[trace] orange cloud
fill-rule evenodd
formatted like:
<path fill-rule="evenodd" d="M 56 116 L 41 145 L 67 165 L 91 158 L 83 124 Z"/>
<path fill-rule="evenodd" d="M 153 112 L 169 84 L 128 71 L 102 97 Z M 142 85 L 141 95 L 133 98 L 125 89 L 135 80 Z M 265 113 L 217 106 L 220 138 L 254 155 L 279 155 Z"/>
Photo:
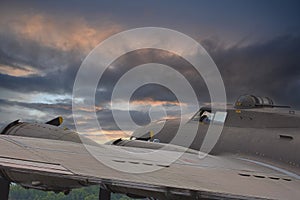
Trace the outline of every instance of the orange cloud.
<path fill-rule="evenodd" d="M 89 131 L 82 133 L 85 137 L 89 138 L 96 142 L 100 143 L 104 143 L 108 141 L 108 140 L 112 140 L 122 138 L 129 138 L 132 133 L 132 131 L 113 130 L 112 130 L 103 130 L 99 131 Z"/>
<path fill-rule="evenodd" d="M 13 66 L 4 65 L 0 64 L 0 73 L 2 74 L 6 74 L 11 76 L 22 77 L 26 77 L 32 75 L 41 74 L 40 71 L 29 66 L 23 66 L 19 68 L 11 67 Z"/>
<path fill-rule="evenodd" d="M 163 106 L 167 105 L 178 106 L 183 106 L 187 105 L 185 103 L 181 103 L 176 101 L 166 101 L 154 100 L 151 98 L 144 98 L 146 99 L 138 100 L 134 100 L 130 102 L 132 104 L 136 106 L 144 106 L 148 105 L 155 106 Z"/>
<path fill-rule="evenodd" d="M 39 14 L 33 15 L 25 15 L 16 19 L 11 19 L 7 22 L 9 27 L 18 37 L 27 39 L 35 41 L 45 46 L 62 50 L 67 51 L 80 48 L 78 49 L 85 51 L 89 51 L 94 48 L 97 44 L 113 34 L 120 31 L 122 29 L 121 25 L 109 21 L 105 21 L 104 25 L 100 27 L 94 27 L 88 24 L 88 22 L 82 18 L 69 20 L 61 18 L 57 19 L 57 18 Z"/>
<path fill-rule="evenodd" d="M 90 112 L 94 112 L 97 111 L 95 112 L 103 110 L 104 108 L 100 106 L 94 106 L 94 108 L 92 109 L 88 107 L 76 107 L 77 112 L 78 111 Z"/>
<path fill-rule="evenodd" d="M 177 116 L 168 116 L 164 117 L 161 119 L 159 120 L 166 120 L 179 119 L 179 117 Z"/>
<path fill-rule="evenodd" d="M 66 105 L 52 104 L 42 104 L 41 107 L 46 108 L 52 108 L 59 109 L 70 110 L 73 108 L 70 106 Z"/>

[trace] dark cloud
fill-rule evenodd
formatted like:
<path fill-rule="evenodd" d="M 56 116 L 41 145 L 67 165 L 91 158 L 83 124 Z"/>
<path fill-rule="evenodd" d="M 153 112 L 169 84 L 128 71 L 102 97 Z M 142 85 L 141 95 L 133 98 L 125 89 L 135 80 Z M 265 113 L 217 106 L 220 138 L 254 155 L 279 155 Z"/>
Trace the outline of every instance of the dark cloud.
<path fill-rule="evenodd" d="M 0 32 L 0 65 L 10 67 L 12 69 L 17 69 L 26 70 L 25 66 L 37 71 L 37 74 L 33 74 L 28 76 L 12 76 L 15 74 L 0 74 L 0 80 L 1 84 L 0 87 L 24 93 L 40 92 L 55 93 L 71 93 L 75 76 L 81 62 L 80 57 L 81 57 L 81 53 L 77 51 L 64 51 L 44 46 L 34 41 L 23 39 L 16 40 L 14 37 L 3 37 Z"/>
<path fill-rule="evenodd" d="M 247 93 L 251 93 L 264 96 L 272 97 L 276 103 L 291 105 L 297 108 L 300 108 L 300 89 L 299 85 L 300 75 L 300 69 L 299 65 L 300 59 L 300 36 L 287 35 L 278 37 L 263 43 L 254 44 L 243 47 L 236 46 L 226 49 L 213 49 L 210 53 L 220 70 L 225 84 L 228 97 L 231 102 L 240 95 Z"/>
<path fill-rule="evenodd" d="M 115 122 L 112 112 L 113 111 L 109 109 L 105 109 L 98 112 L 97 113 L 99 123 L 103 130 L 120 130 L 120 128 Z M 147 124 L 151 121 L 150 120 L 148 113 L 146 112 L 132 110 L 130 113 L 131 116 L 133 121 L 138 125 L 142 126 Z M 115 113 L 124 119 L 124 123 L 125 122 L 129 120 L 124 117 L 121 116 L 126 116 L 127 111 L 123 110 L 115 110 Z M 130 127 L 129 124 L 126 130 L 132 130 L 132 127 Z"/>
<path fill-rule="evenodd" d="M 0 76 L 1 87 L 20 92 L 29 92 L 66 93 L 71 94 L 74 80 L 78 69 L 82 61 L 88 53 L 94 47 L 105 38 L 121 29 L 120 25 L 112 22 L 106 19 L 101 21 L 102 23 L 100 27 L 91 26 L 84 18 L 62 18 L 58 16 L 36 13 L 38 14 L 27 13 L 20 16 L 15 16 L 10 14 L 0 19 Z"/>
<path fill-rule="evenodd" d="M 67 1 L 26 1 L 4 1 L 0 8 L 0 95 L 0 124 L 20 118 L 25 121 L 37 121 L 44 122 L 61 114 L 65 119 L 64 126 L 75 128 L 72 113 L 72 102 L 70 98 L 75 78 L 82 61 L 92 48 L 109 36 L 122 30 L 138 27 L 153 26 L 170 28 L 189 35 L 201 42 L 218 66 L 224 81 L 229 102 L 233 102 L 241 94 L 249 93 L 273 98 L 276 103 L 290 105 L 300 110 L 300 50 L 299 1 L 275 1 L 270 2 L 257 0 L 249 2 L 231 1 L 218 2 L 208 1 L 173 2 L 149 1 L 114 2 L 108 1 L 72 1 L 72 13 L 67 10 L 71 3 Z M 201 77 L 185 59 L 161 50 L 145 49 L 131 52 L 118 58 L 106 72 L 100 81 L 96 95 L 97 113 L 98 120 L 104 130 L 112 131 L 116 130 L 115 135 L 122 135 L 112 116 L 112 109 L 109 105 L 113 88 L 122 75 L 136 66 L 147 63 L 160 63 L 170 66 L 178 71 L 188 79 L 197 95 L 199 102 L 210 102 L 209 94 L 205 83 Z M 176 97 L 168 88 L 154 84 L 147 84 L 136 90 L 130 100 L 134 102 L 135 107 L 130 111 L 131 118 L 140 126 L 150 123 L 149 107 L 157 105 L 162 105 L 166 108 L 168 117 L 180 115 Z M 87 130 L 96 131 L 90 128 L 89 118 L 91 111 L 79 107 L 80 122 Z M 126 121 L 126 111 L 120 107 L 114 111 Z M 46 96 L 43 100 L 36 98 L 37 94 Z M 147 74 L 139 74 L 139 78 L 147 78 Z M 123 86 L 125 90 L 130 87 L 129 83 Z M 125 130 L 132 130 L 129 125 Z M 85 97 L 86 102 L 92 100 Z M 69 96 L 62 98 L 57 96 Z"/>
<path fill-rule="evenodd" d="M 153 49 L 144 49 L 130 52 L 120 57 L 112 63 L 112 69 L 108 68 L 100 79 L 98 87 L 107 89 L 96 94 L 96 99 L 100 102 L 104 100 L 104 102 L 110 101 L 112 92 L 118 80 L 127 72 L 137 66 L 142 65 L 148 63 L 158 63 L 166 65 L 176 70 L 186 78 L 190 83 L 193 88 L 196 92 L 198 96 L 198 100 L 202 102 L 209 101 L 208 95 L 208 91 L 204 81 L 198 72 L 194 69 L 192 65 L 187 62 L 184 58 L 163 50 Z M 163 86 L 156 84 L 145 84 L 138 89 L 132 96 L 131 100 L 136 100 L 148 98 L 152 98 L 154 100 L 162 100 L 177 101 L 176 96 L 167 88 Z M 136 79 L 147 78 L 148 74 L 137 74 Z M 134 80 L 128 80 L 128 87 L 130 87 L 131 81 L 134 82 Z M 174 81 L 178 77 L 173 77 Z M 128 89 L 125 85 L 123 89 Z M 153 70 L 155 70 L 155 66 L 153 66 Z"/>
<path fill-rule="evenodd" d="M 67 119 L 64 124 L 69 125 L 73 127 L 73 118 L 71 121 L 70 117 L 72 113 L 72 109 L 71 104 L 59 103 L 52 103 L 54 104 L 46 103 L 29 103 L 25 102 L 13 101 L 2 99 L 0 99 L 0 107 L 3 108 L 9 109 L 11 110 L 11 114 L 16 116 L 15 118 L 11 118 L 6 116 L 1 116 L 1 121 L 0 125 L 3 125 L 4 122 L 9 122 L 6 120 L 10 120 L 10 121 L 18 119 L 25 120 L 34 121 L 45 122 L 51 119 L 52 118 L 59 116 L 64 116 L 65 119 Z M 35 111 L 39 111 L 43 113 L 47 113 L 48 114 L 42 116 L 37 113 L 35 117 L 28 119 L 28 116 L 19 116 L 18 114 L 18 110 L 22 110 L 26 109 L 25 112 L 30 110 Z"/>
<path fill-rule="evenodd" d="M 300 37 L 296 35 L 284 35 L 264 42 L 256 43 L 249 45 L 238 44 L 228 48 L 217 40 L 209 40 L 201 41 L 217 65 L 224 81 L 229 102 L 234 102 L 237 97 L 242 94 L 249 93 L 273 98 L 276 103 L 290 105 L 296 108 L 300 108 L 300 91 L 299 93 L 300 69 L 299 65 L 300 59 Z M 208 91 L 203 80 L 184 59 L 159 50 L 148 50 L 150 49 L 136 52 L 132 52 L 120 58 L 113 64 L 117 70 L 107 72 L 101 82 L 103 86 L 109 88 L 106 91 L 98 94 L 99 99 L 104 96 L 109 97 L 116 81 L 127 71 L 132 67 L 149 62 L 156 62 L 168 65 L 174 68 L 184 75 L 190 82 L 197 94 L 199 102 L 205 102 L 209 101 Z M 143 99 L 147 96 L 157 100 L 176 100 L 175 96 L 166 88 L 155 85 L 145 85 L 133 94 L 132 100 L 137 99 Z"/>
<path fill-rule="evenodd" d="M 3 106 L 17 106 L 29 108 L 41 111 L 46 112 L 57 114 L 59 113 L 62 114 L 70 114 L 72 108 L 70 104 L 58 103 L 50 104 L 49 102 L 48 104 L 44 103 L 28 103 L 24 102 L 12 101 L 1 99 L 0 100 L 0 105 Z"/>
<path fill-rule="evenodd" d="M 269 96 L 274 99 L 276 103 L 291 105 L 296 108 L 300 108 L 300 95 L 299 91 L 300 85 L 299 57 L 300 49 L 300 38 L 296 36 L 286 35 L 262 43 L 258 43 L 246 46 L 242 46 L 238 45 L 227 48 L 215 40 L 207 40 L 202 42 L 218 66 L 223 78 L 226 88 L 228 98 L 231 103 L 241 94 L 250 93 L 265 96 Z M 105 106 L 110 100 L 111 93 L 115 83 L 126 71 L 138 65 L 150 62 L 162 63 L 173 67 L 188 78 L 197 92 L 199 101 L 205 102 L 209 101 L 208 93 L 204 82 L 201 78 L 184 59 L 159 50 L 146 50 L 133 52 L 121 57 L 113 63 L 115 70 L 107 71 L 100 82 L 100 86 L 106 89 L 97 93 L 96 98 L 96 102 L 101 106 Z M 16 77 L 2 74 L 0 75 L 1 87 L 20 92 L 20 95 L 35 92 L 44 92 L 52 94 L 71 94 L 74 80 L 77 68 L 73 62 L 65 70 L 50 72 L 43 76 Z M 65 124 L 70 127 L 74 128 L 74 123 L 71 114 L 71 99 L 63 99 L 52 104 L 38 103 L 33 103 L 10 101 L 4 99 L 0 101 L 2 106 L 18 106 L 40 111 L 52 116 L 61 115 L 65 116 L 66 120 Z M 162 101 L 167 100 L 176 102 L 176 98 L 173 93 L 166 88 L 156 85 L 145 85 L 137 90 L 130 100 L 146 100 L 148 97 L 155 101 Z M 104 130 L 119 130 L 114 121 L 111 110 L 107 108 L 97 112 L 98 119 Z M 138 125 L 144 125 L 150 122 L 149 115 L 147 111 L 131 111 L 131 116 Z M 179 115 L 178 111 L 174 111 L 170 116 Z M 122 116 L 125 112 L 120 110 L 116 112 Z M 46 117 L 40 117 L 43 121 L 47 120 Z M 88 121 L 84 117 L 81 119 L 86 121 L 88 127 Z M 30 63 L 34 66 L 38 66 L 38 64 Z M 84 110 L 80 113 L 84 116 Z M 9 59 L 6 59 L 8 65 Z M 11 59 L 12 63 L 16 62 Z"/>

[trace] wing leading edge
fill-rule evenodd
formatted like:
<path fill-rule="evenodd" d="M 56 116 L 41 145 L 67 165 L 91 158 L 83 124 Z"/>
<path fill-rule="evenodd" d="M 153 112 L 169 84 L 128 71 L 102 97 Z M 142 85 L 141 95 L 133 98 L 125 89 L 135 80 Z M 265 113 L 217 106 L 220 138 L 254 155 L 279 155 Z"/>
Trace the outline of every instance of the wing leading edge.
<path fill-rule="evenodd" d="M 12 182 L 18 183 L 24 186 L 38 189 L 58 191 L 68 191 L 73 188 L 91 185 L 98 185 L 108 191 L 127 194 L 135 196 L 152 197 L 163 199 L 247 199 L 299 199 L 300 193 L 299 189 L 300 184 L 298 178 L 290 174 L 245 160 L 229 157 L 208 156 L 204 159 L 199 159 L 198 154 L 185 153 L 177 160 L 171 164 L 165 162 L 165 157 L 177 156 L 178 152 L 161 151 L 158 157 L 148 155 L 146 150 L 142 150 L 146 153 L 142 156 L 126 151 L 121 147 L 102 145 L 91 147 L 97 157 L 113 165 L 111 167 L 107 166 L 93 157 L 83 144 L 64 141 L 20 137 L 18 136 L 0 135 L 0 166 L 2 176 Z M 129 168 L 137 172 L 141 172 L 146 169 L 148 173 L 126 173 Z M 124 169 L 120 171 L 115 168 Z"/>

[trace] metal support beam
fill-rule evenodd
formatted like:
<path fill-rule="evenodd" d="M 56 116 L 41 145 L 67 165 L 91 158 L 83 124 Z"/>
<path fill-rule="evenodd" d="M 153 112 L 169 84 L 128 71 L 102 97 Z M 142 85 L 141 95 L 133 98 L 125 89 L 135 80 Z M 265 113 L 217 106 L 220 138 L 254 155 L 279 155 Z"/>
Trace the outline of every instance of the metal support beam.
<path fill-rule="evenodd" d="M 111 198 L 111 192 L 105 189 L 100 188 L 99 193 L 99 200 L 110 200 Z"/>
<path fill-rule="evenodd" d="M 8 200 L 10 187 L 10 182 L 2 178 L 0 178 L 0 199 L 3 200 Z"/>

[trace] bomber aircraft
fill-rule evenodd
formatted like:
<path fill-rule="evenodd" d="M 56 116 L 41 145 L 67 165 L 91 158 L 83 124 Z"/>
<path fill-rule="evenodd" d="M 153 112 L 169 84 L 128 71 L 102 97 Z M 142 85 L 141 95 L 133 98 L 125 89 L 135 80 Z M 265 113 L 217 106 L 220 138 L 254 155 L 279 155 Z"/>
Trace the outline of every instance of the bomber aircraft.
<path fill-rule="evenodd" d="M 271 99 L 258 97 L 253 95 L 244 95 L 239 98 L 234 106 L 230 106 L 225 110 L 214 111 L 209 107 L 202 107 L 186 124 L 185 134 L 189 134 L 188 129 L 189 124 L 197 124 L 198 131 L 193 142 L 187 146 L 179 140 L 171 142 L 178 127 L 178 120 L 168 120 L 160 131 L 156 131 L 157 122 L 134 132 L 130 140 L 119 139 L 107 144 L 99 144 L 71 130 L 67 130 L 59 127 L 62 122 L 61 116 L 44 124 L 15 121 L 3 127 L 0 131 L 0 200 L 8 199 L 10 183 L 15 183 L 27 188 L 32 188 L 46 191 L 63 192 L 67 194 L 73 189 L 93 185 L 99 185 L 99 199 L 104 200 L 110 199 L 111 193 L 122 193 L 134 198 L 165 199 L 300 199 L 300 193 L 300 138 L 299 134 L 300 122 L 300 114 L 286 106 L 276 106 Z M 199 150 L 209 126 L 220 122 L 224 124 L 223 130 L 214 148 L 206 155 Z M 176 158 L 172 162 L 168 162 L 169 158 Z"/>

